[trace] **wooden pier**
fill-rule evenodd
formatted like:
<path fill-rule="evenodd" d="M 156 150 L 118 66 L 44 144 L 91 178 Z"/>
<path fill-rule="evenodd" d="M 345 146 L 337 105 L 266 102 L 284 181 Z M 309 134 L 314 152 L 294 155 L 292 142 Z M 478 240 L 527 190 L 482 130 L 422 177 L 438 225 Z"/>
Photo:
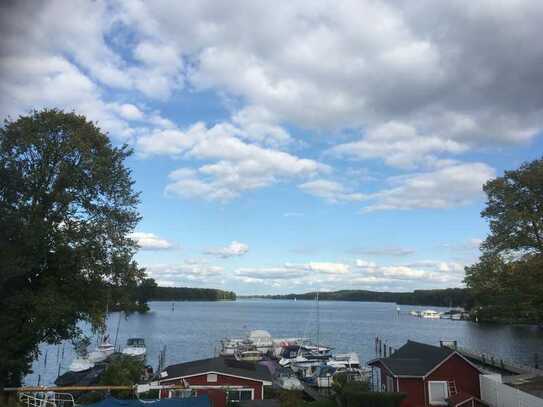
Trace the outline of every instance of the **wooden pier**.
<path fill-rule="evenodd" d="M 471 361 L 479 365 L 485 366 L 506 375 L 520 375 L 543 376 L 543 370 L 528 366 L 522 365 L 486 354 L 479 353 L 451 344 L 443 344 L 441 345 L 450 348 L 454 350 Z"/>

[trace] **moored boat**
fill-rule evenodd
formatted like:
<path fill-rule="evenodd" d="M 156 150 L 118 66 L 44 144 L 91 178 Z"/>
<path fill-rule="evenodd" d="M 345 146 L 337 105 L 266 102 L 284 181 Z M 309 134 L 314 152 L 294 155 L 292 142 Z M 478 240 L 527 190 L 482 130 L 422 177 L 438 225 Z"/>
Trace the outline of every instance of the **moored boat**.
<path fill-rule="evenodd" d="M 234 356 L 235 356 L 236 360 L 248 362 L 257 362 L 262 360 L 263 359 L 263 355 L 261 351 L 254 349 L 256 350 L 250 350 L 240 351 L 236 352 Z"/>
<path fill-rule="evenodd" d="M 101 343 L 96 350 L 89 353 L 87 358 L 92 362 L 97 363 L 105 361 L 109 357 L 114 353 L 114 347 L 109 341 L 109 336 L 107 335 L 103 338 Z"/>
<path fill-rule="evenodd" d="M 145 359 L 146 351 L 145 342 L 143 338 L 128 338 L 126 347 L 122 350 L 122 354 L 128 356 L 140 359 Z"/>
<path fill-rule="evenodd" d="M 436 311 L 432 310 L 428 309 L 430 310 L 425 310 L 420 313 L 422 318 L 431 319 L 439 319 L 440 317 L 440 313 Z"/>

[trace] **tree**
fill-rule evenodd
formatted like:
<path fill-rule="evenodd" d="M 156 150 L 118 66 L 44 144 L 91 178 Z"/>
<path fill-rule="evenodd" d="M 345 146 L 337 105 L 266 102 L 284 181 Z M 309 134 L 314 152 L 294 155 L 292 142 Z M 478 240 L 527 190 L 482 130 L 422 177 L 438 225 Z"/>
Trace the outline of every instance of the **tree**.
<path fill-rule="evenodd" d="M 483 320 L 499 319 L 513 322 L 520 321 L 540 323 L 543 319 L 543 229 L 543 158 L 522 165 L 519 169 L 505 172 L 504 176 L 488 181 L 483 188 L 488 197 L 486 208 L 482 212 L 482 216 L 490 220 L 490 233 L 482 245 L 482 255 L 478 263 L 466 268 L 466 283 L 472 290 L 478 317 Z"/>
<path fill-rule="evenodd" d="M 132 154 L 128 146 L 114 147 L 102 131 L 82 116 L 53 109 L 37 111 L 13 121 L 6 120 L 0 130 L 0 340 L 0 388 L 19 385 L 24 375 L 30 371 L 31 362 L 38 354 L 38 347 L 41 342 L 55 343 L 78 336 L 78 321 L 86 320 L 96 327 L 102 325 L 109 294 L 113 289 L 135 285 L 143 278 L 144 272 L 133 259 L 137 245 L 129 237 L 140 218 L 136 208 L 139 201 L 138 194 L 133 191 L 134 182 L 124 161 Z"/>
<path fill-rule="evenodd" d="M 488 197 L 486 208 L 481 215 L 489 220 L 491 233 L 483 244 L 483 250 L 497 254 L 504 254 L 512 252 L 520 254 L 532 253 L 543 255 L 543 158 L 523 165 L 518 169 L 513 171 L 505 171 L 504 176 L 488 181 L 483 188 Z"/>

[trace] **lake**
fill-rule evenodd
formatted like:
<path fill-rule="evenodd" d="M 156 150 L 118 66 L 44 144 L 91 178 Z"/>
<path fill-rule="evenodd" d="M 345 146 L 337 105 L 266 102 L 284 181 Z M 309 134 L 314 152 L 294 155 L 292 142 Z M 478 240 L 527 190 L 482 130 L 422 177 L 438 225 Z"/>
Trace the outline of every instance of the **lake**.
<path fill-rule="evenodd" d="M 156 368 L 160 350 L 167 345 L 166 358 L 168 364 L 211 357 L 215 354 L 218 341 L 225 337 L 241 337 L 255 329 L 265 329 L 275 337 L 309 337 L 315 340 L 317 333 L 317 310 L 315 301 L 269 300 L 253 300 L 245 299 L 231 302 L 176 302 L 172 312 L 172 302 L 150 302 L 151 311 L 146 314 L 134 314 L 120 320 L 117 344 L 123 346 L 129 337 L 143 337 L 147 345 L 147 363 Z M 356 351 L 364 362 L 375 357 L 374 340 L 377 335 L 394 348 L 398 348 L 409 339 L 436 345 L 442 340 L 457 340 L 460 346 L 520 363 L 533 364 L 535 352 L 543 359 L 543 329 L 533 326 L 518 326 L 474 323 L 466 321 L 438 320 L 421 319 L 407 314 L 411 309 L 420 310 L 430 308 L 441 312 L 447 309 L 438 307 L 402 306 L 400 314 L 396 312 L 396 303 L 319 301 L 320 343 L 333 346 L 337 352 Z M 25 379 L 26 385 L 36 385 L 39 379 L 42 385 L 51 385 L 59 372 L 65 372 L 72 359 L 72 345 L 68 342 L 61 345 L 45 345 L 41 347 L 42 355 L 33 365 L 34 372 Z M 113 342 L 119 317 L 119 313 L 111 313 L 108 319 L 108 331 Z M 97 341 L 93 340 L 90 351 Z"/>

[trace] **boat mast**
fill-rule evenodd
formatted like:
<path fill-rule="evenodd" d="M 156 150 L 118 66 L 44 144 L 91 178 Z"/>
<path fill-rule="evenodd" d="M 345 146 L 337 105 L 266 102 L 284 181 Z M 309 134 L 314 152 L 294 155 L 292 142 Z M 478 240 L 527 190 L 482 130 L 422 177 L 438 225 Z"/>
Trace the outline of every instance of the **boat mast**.
<path fill-rule="evenodd" d="M 317 352 L 319 352 L 320 333 L 320 323 L 319 296 L 319 291 L 317 291 L 316 298 L 317 316 Z"/>

